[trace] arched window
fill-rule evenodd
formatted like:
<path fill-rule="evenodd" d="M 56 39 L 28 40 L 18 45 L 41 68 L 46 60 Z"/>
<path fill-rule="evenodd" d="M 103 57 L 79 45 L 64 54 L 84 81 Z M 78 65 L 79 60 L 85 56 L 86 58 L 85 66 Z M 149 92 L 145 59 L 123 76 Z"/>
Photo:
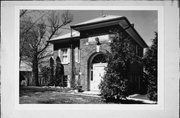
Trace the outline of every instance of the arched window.
<path fill-rule="evenodd" d="M 98 54 L 97 57 L 96 55 L 92 61 L 92 63 L 106 63 L 106 61 L 107 63 L 106 58 L 104 54 Z"/>

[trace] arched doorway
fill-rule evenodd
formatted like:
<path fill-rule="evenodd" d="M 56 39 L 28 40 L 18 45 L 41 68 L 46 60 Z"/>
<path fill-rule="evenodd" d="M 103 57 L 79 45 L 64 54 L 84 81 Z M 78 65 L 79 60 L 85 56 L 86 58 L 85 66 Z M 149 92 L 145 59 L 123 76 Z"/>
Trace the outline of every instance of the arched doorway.
<path fill-rule="evenodd" d="M 99 85 L 105 73 L 105 67 L 107 67 L 106 55 L 104 53 L 101 52 L 93 54 L 90 58 L 89 65 L 89 90 L 94 91 L 98 91 L 99 89 Z"/>

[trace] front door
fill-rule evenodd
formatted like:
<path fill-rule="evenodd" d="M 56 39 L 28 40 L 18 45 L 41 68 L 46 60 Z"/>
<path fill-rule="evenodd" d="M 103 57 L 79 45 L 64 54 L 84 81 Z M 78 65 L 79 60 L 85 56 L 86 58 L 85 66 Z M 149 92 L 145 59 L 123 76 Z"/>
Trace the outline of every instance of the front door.
<path fill-rule="evenodd" d="M 107 63 L 95 63 L 97 64 L 93 64 L 93 78 L 91 79 L 90 86 L 91 84 L 90 89 L 93 90 L 99 90 L 99 85 L 105 73 L 105 68 L 107 65 Z"/>

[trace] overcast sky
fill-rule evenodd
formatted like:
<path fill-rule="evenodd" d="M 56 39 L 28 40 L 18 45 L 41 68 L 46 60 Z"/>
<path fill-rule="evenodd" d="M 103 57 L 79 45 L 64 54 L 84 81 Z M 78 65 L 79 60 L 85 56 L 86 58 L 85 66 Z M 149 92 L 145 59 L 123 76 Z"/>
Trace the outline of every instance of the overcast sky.
<path fill-rule="evenodd" d="M 83 10 L 79 11 L 75 10 L 71 10 L 73 11 L 69 11 L 73 14 L 74 17 L 73 22 L 69 25 L 82 22 L 96 18 L 102 16 L 102 14 L 107 15 L 113 15 L 126 16 L 130 22 L 131 24 L 132 22 L 135 26 L 135 28 L 148 45 L 151 45 L 152 40 L 150 40 L 154 38 L 154 32 L 157 31 L 157 11 L 147 11 L 132 10 L 134 11 L 129 10 L 125 10 L 111 11 L 113 10 L 103 11 L 104 12 L 97 10 Z M 67 31 L 62 32 L 65 33 L 67 33 Z"/>

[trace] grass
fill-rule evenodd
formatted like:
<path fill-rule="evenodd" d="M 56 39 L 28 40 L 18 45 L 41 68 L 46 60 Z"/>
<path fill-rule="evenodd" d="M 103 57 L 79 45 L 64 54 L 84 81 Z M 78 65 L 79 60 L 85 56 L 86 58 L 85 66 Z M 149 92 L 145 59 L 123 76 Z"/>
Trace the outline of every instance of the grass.
<path fill-rule="evenodd" d="M 108 102 L 104 100 L 99 96 L 88 96 L 84 94 L 75 93 L 73 94 L 68 91 L 72 90 L 68 88 L 51 88 L 33 87 L 21 87 L 20 90 L 20 96 L 19 103 L 22 104 L 145 104 L 141 101 L 129 100 L 111 101 L 108 101 Z"/>
<path fill-rule="evenodd" d="M 70 89 L 66 89 L 48 88 L 21 88 L 20 93 L 20 104 L 93 104 L 100 104 L 104 103 L 101 99 L 100 97 L 96 97 L 80 95 L 72 94 L 66 92 Z"/>

